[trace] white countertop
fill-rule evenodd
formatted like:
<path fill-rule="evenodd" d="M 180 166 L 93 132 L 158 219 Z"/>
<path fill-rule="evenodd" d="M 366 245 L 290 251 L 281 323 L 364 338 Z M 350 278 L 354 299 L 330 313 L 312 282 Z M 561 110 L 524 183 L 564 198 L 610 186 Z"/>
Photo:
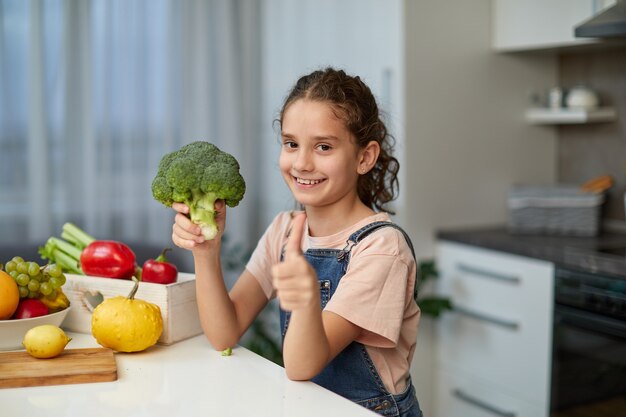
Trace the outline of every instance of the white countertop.
<path fill-rule="evenodd" d="M 129 354 L 116 352 L 118 381 L 37 387 L 0 389 L 0 416 L 5 417 L 131 417 L 256 416 L 296 416 L 300 417 L 324 415 L 330 417 L 371 416 L 375 414 L 333 393 L 310 382 L 295 382 L 287 379 L 283 368 L 241 347 L 234 348 L 232 356 L 224 357 L 210 346 L 206 338 L 202 335 L 169 346 L 157 345 L 143 352 Z M 90 334 L 67 333 L 73 338 L 67 348 L 100 347 Z"/>

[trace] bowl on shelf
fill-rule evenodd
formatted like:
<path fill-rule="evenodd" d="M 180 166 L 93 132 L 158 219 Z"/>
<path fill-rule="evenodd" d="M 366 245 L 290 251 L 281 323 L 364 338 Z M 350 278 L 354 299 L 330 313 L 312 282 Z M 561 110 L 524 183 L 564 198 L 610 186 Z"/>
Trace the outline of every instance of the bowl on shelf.
<path fill-rule="evenodd" d="M 34 327 L 41 325 L 50 324 L 55 325 L 60 327 L 72 306 L 55 313 L 48 314 L 48 315 L 25 319 L 16 319 L 0 320 L 0 350 L 16 350 L 23 349 L 22 342 L 27 331 Z"/>
<path fill-rule="evenodd" d="M 598 108 L 599 102 L 598 96 L 596 92 L 586 87 L 578 86 L 571 89 L 568 93 L 566 97 L 566 104 L 568 108 L 573 109 L 577 109 L 592 110 Z"/>

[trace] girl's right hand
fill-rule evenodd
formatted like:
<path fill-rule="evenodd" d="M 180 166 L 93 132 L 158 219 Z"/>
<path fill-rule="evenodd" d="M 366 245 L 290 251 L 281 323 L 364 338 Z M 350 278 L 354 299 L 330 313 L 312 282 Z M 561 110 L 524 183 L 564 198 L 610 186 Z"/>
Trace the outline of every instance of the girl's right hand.
<path fill-rule="evenodd" d="M 190 250 L 194 252 L 199 251 L 210 250 L 216 248 L 221 240 L 221 235 L 224 228 L 225 209 L 225 205 L 222 200 L 218 200 L 215 204 L 217 215 L 218 225 L 220 232 L 213 240 L 206 240 L 202 234 L 201 228 L 190 220 L 188 216 L 189 211 L 189 207 L 182 203 L 173 203 L 172 208 L 177 212 L 173 226 L 172 240 L 175 245 L 182 248 Z"/>

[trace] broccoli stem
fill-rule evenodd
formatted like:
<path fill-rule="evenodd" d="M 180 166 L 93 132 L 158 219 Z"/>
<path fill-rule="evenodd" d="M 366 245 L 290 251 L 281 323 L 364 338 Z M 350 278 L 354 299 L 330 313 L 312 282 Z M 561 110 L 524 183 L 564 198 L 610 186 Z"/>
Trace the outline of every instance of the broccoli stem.
<path fill-rule="evenodd" d="M 207 193 L 200 198 L 187 204 L 190 208 L 190 220 L 201 227 L 203 236 L 208 240 L 214 239 L 217 235 L 219 231 L 215 218 L 215 209 L 214 205 L 216 200 L 216 193 Z"/>

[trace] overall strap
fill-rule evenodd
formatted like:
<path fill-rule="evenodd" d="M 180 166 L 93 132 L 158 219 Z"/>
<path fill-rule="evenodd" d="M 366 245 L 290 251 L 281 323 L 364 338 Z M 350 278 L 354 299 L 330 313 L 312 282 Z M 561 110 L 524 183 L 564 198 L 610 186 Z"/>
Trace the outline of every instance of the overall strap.
<path fill-rule="evenodd" d="M 385 227 L 392 227 L 400 231 L 403 235 L 412 253 L 413 257 L 417 260 L 412 242 L 408 235 L 401 227 L 394 223 L 389 221 L 377 221 L 368 224 L 351 235 L 346 242 L 346 246 L 341 250 L 338 256 L 338 259 L 342 259 L 351 251 L 352 247 L 378 229 Z"/>
<path fill-rule="evenodd" d="M 400 231 L 403 235 L 410 249 L 416 264 L 416 276 L 414 294 L 414 298 L 417 299 L 417 286 L 418 270 L 417 259 L 411 239 L 405 231 L 401 227 L 394 223 L 389 221 L 376 221 L 366 225 L 352 234 L 348 239 L 344 248 L 338 253 L 337 260 L 339 261 L 343 260 L 351 251 L 353 246 L 354 246 L 375 231 L 384 227 L 392 227 Z"/>

